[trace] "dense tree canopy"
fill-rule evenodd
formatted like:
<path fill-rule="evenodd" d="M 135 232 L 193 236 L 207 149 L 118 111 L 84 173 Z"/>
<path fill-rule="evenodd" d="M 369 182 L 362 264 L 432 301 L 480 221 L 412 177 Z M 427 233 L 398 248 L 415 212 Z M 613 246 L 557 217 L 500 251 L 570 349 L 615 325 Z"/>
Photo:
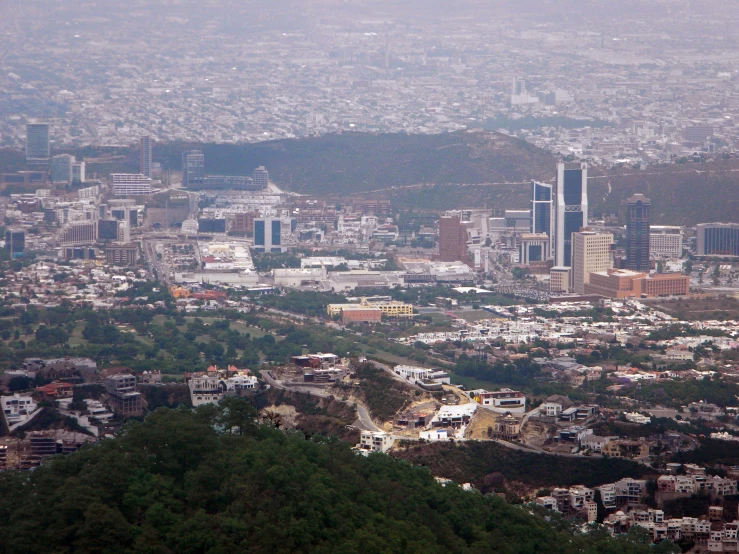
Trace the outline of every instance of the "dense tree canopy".
<path fill-rule="evenodd" d="M 159 408 L 142 423 L 131 423 L 120 436 L 66 457 L 55 459 L 32 473 L 6 472 L 0 475 L 0 550 L 10 553 L 63 552 L 102 553 L 129 552 L 223 553 L 227 552 L 280 553 L 442 553 L 522 552 L 647 553 L 653 548 L 629 537 L 613 540 L 601 532 L 578 534 L 556 517 L 550 523 L 529 513 L 527 508 L 510 506 L 498 497 L 438 485 L 429 473 L 384 455 L 356 456 L 345 443 L 330 439 L 306 439 L 302 433 L 284 432 L 259 424 L 256 410 L 243 400 L 230 399 L 217 407 L 210 405 L 199 410 Z"/>

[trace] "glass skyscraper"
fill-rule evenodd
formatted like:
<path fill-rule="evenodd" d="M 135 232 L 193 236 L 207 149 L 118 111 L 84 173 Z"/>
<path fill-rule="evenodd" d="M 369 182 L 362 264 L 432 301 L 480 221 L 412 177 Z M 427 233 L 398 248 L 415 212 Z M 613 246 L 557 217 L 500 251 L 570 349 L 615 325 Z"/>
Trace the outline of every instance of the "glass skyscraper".
<path fill-rule="evenodd" d="M 48 168 L 49 164 L 50 154 L 49 125 L 45 123 L 35 123 L 26 125 L 26 162 L 29 167 Z"/>
<path fill-rule="evenodd" d="M 572 234 L 587 226 L 588 218 L 587 175 L 587 165 L 583 163 L 559 163 L 557 169 L 557 181 L 555 189 L 554 208 L 554 251 L 555 265 L 561 267 L 571 267 Z"/>

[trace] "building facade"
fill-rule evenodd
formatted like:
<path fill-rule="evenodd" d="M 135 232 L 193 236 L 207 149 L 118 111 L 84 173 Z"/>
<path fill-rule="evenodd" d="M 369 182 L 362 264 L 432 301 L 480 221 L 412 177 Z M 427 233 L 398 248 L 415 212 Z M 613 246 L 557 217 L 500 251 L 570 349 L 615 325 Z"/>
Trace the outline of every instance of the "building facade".
<path fill-rule="evenodd" d="M 258 168 L 254 169 L 252 178 L 253 180 L 253 184 L 255 189 L 259 190 L 267 188 L 269 183 L 269 173 L 267 169 L 263 166 L 259 166 Z"/>
<path fill-rule="evenodd" d="M 78 245 L 91 244 L 96 242 L 98 237 L 97 230 L 97 221 L 86 221 L 84 222 L 73 222 L 68 224 L 63 230 L 60 239 L 60 244 L 64 246 L 69 245 Z"/>
<path fill-rule="evenodd" d="M 557 182 L 555 187 L 554 226 L 554 257 L 556 266 L 571 266 L 572 234 L 587 226 L 588 218 L 587 173 L 587 165 L 579 163 L 559 163 L 557 167 Z"/>
<path fill-rule="evenodd" d="M 198 186 L 203 184 L 205 175 L 205 159 L 204 154 L 200 151 L 195 150 L 182 152 L 182 187 Z"/>
<path fill-rule="evenodd" d="M 633 297 L 638 298 L 647 298 L 667 296 L 682 296 L 689 295 L 690 277 L 679 273 L 659 274 L 646 275 L 646 273 L 627 270 L 614 269 L 590 274 L 590 282 L 584 286 L 584 293 L 602 296 L 617 299 Z"/>
<path fill-rule="evenodd" d="M 5 249 L 10 259 L 21 257 L 24 255 L 25 249 L 25 229 L 7 229 L 5 233 Z"/>
<path fill-rule="evenodd" d="M 148 178 L 151 178 L 152 174 L 152 141 L 150 136 L 144 136 L 140 138 L 139 145 L 139 173 Z"/>
<path fill-rule="evenodd" d="M 48 168 L 49 164 L 50 154 L 49 124 L 45 123 L 34 123 L 26 125 L 26 162 L 29 167 L 44 168 Z"/>
<path fill-rule="evenodd" d="M 256 252 L 283 252 L 281 235 L 282 231 L 282 223 L 280 219 L 274 218 L 256 218 L 254 221 L 254 247 Z"/>
<path fill-rule="evenodd" d="M 555 266 L 550 269 L 550 293 L 555 294 L 560 294 L 569 292 L 570 288 L 570 280 L 571 268 L 569 267 Z"/>
<path fill-rule="evenodd" d="M 641 194 L 635 194 L 627 200 L 626 234 L 627 242 L 626 251 L 627 255 L 626 268 L 635 271 L 649 271 L 650 267 L 650 215 L 651 203 L 650 199 Z"/>
<path fill-rule="evenodd" d="M 739 223 L 706 223 L 696 225 L 696 254 L 699 256 L 739 256 Z"/>
<path fill-rule="evenodd" d="M 613 242 L 613 236 L 609 233 L 598 233 L 590 231 L 572 233 L 572 257 L 571 268 L 572 290 L 578 294 L 584 294 L 584 287 L 590 280 L 590 274 L 594 272 L 601 272 L 613 268 L 613 262 L 611 252 L 611 246 Z"/>
<path fill-rule="evenodd" d="M 70 184 L 73 182 L 73 165 L 75 160 L 74 157 L 68 154 L 63 154 L 52 157 L 51 161 L 51 179 L 53 183 Z"/>
<path fill-rule="evenodd" d="M 119 173 L 110 175 L 112 190 L 114 195 L 119 196 L 151 195 L 151 179 L 141 174 L 123 174 Z"/>
<path fill-rule="evenodd" d="M 466 247 L 467 239 L 467 234 L 465 226 L 461 222 L 459 216 L 442 216 L 439 221 L 439 261 L 443 261 L 447 262 L 458 261 L 467 262 L 467 251 Z"/>
<path fill-rule="evenodd" d="M 682 257 L 683 249 L 683 227 L 677 226 L 650 226 L 650 256 L 669 259 Z"/>
<path fill-rule="evenodd" d="M 106 262 L 111 265 L 128 267 L 136 265 L 138 257 L 138 244 L 111 244 L 106 247 Z"/>
<path fill-rule="evenodd" d="M 530 232 L 536 234 L 546 234 L 549 238 L 550 246 L 553 233 L 553 202 L 552 185 L 532 181 L 531 202 L 531 225 Z M 548 247 L 545 258 L 548 259 L 552 256 Z"/>

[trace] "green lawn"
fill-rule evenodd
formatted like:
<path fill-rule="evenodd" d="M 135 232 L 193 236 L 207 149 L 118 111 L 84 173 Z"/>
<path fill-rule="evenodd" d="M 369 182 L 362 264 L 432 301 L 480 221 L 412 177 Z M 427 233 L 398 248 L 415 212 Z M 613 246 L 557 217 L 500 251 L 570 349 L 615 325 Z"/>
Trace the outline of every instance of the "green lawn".
<path fill-rule="evenodd" d="M 82 333 L 85 326 L 85 321 L 80 321 L 76 323 L 74 330 L 70 336 L 68 343 L 71 347 L 85 345 L 89 343 L 83 338 Z"/>

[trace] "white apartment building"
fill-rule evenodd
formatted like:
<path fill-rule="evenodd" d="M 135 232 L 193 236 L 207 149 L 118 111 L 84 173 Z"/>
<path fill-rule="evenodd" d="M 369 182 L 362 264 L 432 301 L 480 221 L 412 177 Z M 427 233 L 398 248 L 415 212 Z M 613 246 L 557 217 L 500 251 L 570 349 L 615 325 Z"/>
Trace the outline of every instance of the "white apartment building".
<path fill-rule="evenodd" d="M 151 179 L 141 174 L 128 174 L 119 173 L 110 175 L 111 187 L 114 195 L 119 196 L 142 195 L 147 195 L 151 194 Z"/>
<path fill-rule="evenodd" d="M 650 226 L 650 256 L 658 258 L 681 258 L 683 249 L 683 228 L 679 226 Z"/>
<path fill-rule="evenodd" d="M 611 246 L 613 242 L 613 235 L 609 233 L 598 233 L 590 231 L 572 233 L 572 260 L 571 269 L 572 288 L 576 294 L 584 294 L 584 285 L 589 283 L 590 273 L 606 271 L 613 268 L 613 261 L 611 253 Z"/>
<path fill-rule="evenodd" d="M 358 446 L 359 450 L 367 452 L 379 452 L 386 453 L 392 446 L 395 440 L 388 433 L 380 431 L 362 431 L 360 437 L 360 442 Z"/>

